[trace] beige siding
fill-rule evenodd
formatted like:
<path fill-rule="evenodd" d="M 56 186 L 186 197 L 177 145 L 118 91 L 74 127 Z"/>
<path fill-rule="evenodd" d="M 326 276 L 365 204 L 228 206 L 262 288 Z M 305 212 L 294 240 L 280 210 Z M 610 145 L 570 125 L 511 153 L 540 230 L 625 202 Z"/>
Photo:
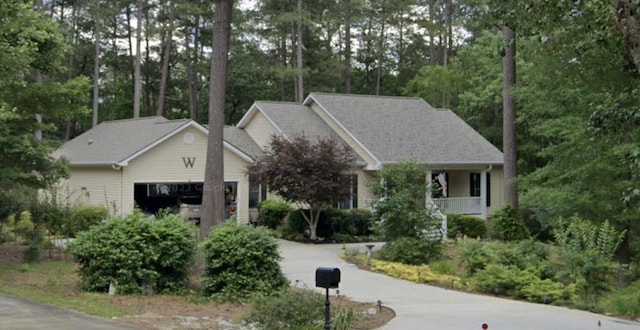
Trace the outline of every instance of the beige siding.
<path fill-rule="evenodd" d="M 376 180 L 375 173 L 376 172 L 364 171 L 359 168 L 356 172 L 358 176 L 358 208 L 365 209 L 372 209 L 372 204 L 375 199 L 371 190 L 369 186 L 369 181 Z"/>
<path fill-rule="evenodd" d="M 314 110 L 315 113 L 319 115 L 324 122 L 358 154 L 367 164 L 372 166 L 377 164 L 377 162 L 363 147 L 344 130 L 329 116 L 316 103 L 312 103 L 310 107 Z"/>
<path fill-rule="evenodd" d="M 224 153 L 224 173 L 225 181 L 230 182 L 237 182 L 237 190 L 236 194 L 237 202 L 237 217 L 238 223 L 247 224 L 249 223 L 249 184 L 248 177 L 245 175 L 246 167 L 248 163 L 235 154 L 225 148 Z"/>
<path fill-rule="evenodd" d="M 469 190 L 470 183 L 469 181 L 470 171 L 447 171 L 448 180 L 447 185 L 447 193 L 448 197 L 470 197 Z"/>
<path fill-rule="evenodd" d="M 504 180 L 503 175 L 503 168 L 494 166 L 494 167 L 490 172 L 490 181 L 491 186 L 490 191 L 490 201 L 491 203 L 487 213 L 490 216 L 496 211 L 504 205 L 504 188 L 503 184 Z"/>
<path fill-rule="evenodd" d="M 84 203 L 96 205 L 102 205 L 108 208 L 112 215 L 120 215 L 122 210 L 121 197 L 122 190 L 121 189 L 121 172 L 116 170 L 109 166 L 102 167 L 70 167 L 71 174 L 70 179 L 61 181 L 58 189 L 58 193 L 63 202 L 67 202 L 71 204 L 77 204 Z"/>
<path fill-rule="evenodd" d="M 249 122 L 244 128 L 244 129 L 248 134 L 260 147 L 264 149 L 268 146 L 273 135 L 279 134 L 276 129 L 267 119 L 260 111 L 257 111 L 253 118 Z"/>

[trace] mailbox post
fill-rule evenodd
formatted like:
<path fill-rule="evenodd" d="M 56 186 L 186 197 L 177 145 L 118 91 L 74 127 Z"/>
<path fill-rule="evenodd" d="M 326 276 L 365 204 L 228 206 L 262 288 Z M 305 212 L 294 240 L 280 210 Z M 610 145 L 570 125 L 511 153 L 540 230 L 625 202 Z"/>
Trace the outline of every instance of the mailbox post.
<path fill-rule="evenodd" d="M 340 271 L 338 268 L 330 267 L 318 267 L 316 270 L 316 287 L 325 288 L 326 297 L 325 302 L 325 330 L 330 330 L 331 327 L 330 314 L 329 288 L 338 288 L 340 280 Z"/>

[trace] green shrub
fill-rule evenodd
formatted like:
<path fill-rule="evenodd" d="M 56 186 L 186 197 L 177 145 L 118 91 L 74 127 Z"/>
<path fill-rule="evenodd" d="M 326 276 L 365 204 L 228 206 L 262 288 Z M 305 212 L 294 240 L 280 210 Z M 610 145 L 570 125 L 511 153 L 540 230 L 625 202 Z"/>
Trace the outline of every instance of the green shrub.
<path fill-rule="evenodd" d="M 52 235 L 58 235 L 62 233 L 62 229 L 65 222 L 69 221 L 71 208 L 62 204 L 53 198 L 43 198 L 35 200 L 32 204 L 30 208 L 32 214 L 35 221 L 40 224 Z"/>
<path fill-rule="evenodd" d="M 432 260 L 435 260 L 441 257 L 442 253 L 442 242 L 438 240 L 411 238 L 399 238 L 385 244 L 380 251 L 380 258 L 387 261 L 398 262 L 406 264 L 418 265 L 427 263 Z"/>
<path fill-rule="evenodd" d="M 274 229 L 281 225 L 283 221 L 287 216 L 293 210 L 289 204 L 283 201 L 275 200 L 266 200 L 259 203 L 257 207 L 259 215 L 259 219 L 261 224 L 269 228 Z"/>
<path fill-rule="evenodd" d="M 542 278 L 551 278 L 555 276 L 548 260 L 547 261 L 548 252 L 546 248 L 543 244 L 531 240 L 527 240 L 516 243 L 508 243 L 484 242 L 472 240 L 466 240 L 461 243 L 462 251 L 460 255 L 460 261 L 465 267 L 465 275 L 472 276 L 478 271 L 484 269 L 487 265 L 492 264 L 511 266 L 521 270 L 527 269 Z"/>
<path fill-rule="evenodd" d="M 247 315 L 245 320 L 250 323 L 255 325 L 255 329 L 320 329 L 324 328 L 324 299 L 323 295 L 317 293 L 312 290 L 292 288 L 287 290 L 283 290 L 272 295 L 264 295 L 256 296 L 252 302 L 252 309 Z M 356 321 L 362 318 L 362 315 L 352 308 L 342 308 L 339 304 L 336 306 L 332 304 L 331 329 L 340 330 L 348 330 L 353 328 L 352 324 Z"/>
<path fill-rule="evenodd" d="M 617 273 L 617 268 L 612 259 L 624 236 L 624 232 L 619 232 L 606 221 L 599 225 L 592 223 L 576 216 L 566 219 L 561 219 L 554 233 L 559 248 L 562 261 L 562 268 L 567 277 L 576 282 L 578 292 L 586 303 L 592 305 L 597 305 L 600 297 L 603 293 L 610 290 L 613 276 Z"/>
<path fill-rule="evenodd" d="M 184 289 L 188 283 L 187 273 L 194 260 L 196 245 L 195 234 L 192 227 L 176 215 L 168 215 L 153 221 L 146 218 L 143 214 L 137 212 L 123 219 L 111 219 L 104 225 L 92 227 L 88 230 L 79 233 L 75 241 L 69 244 L 69 249 L 79 266 L 79 272 L 84 288 L 90 291 L 106 291 L 112 282 L 116 283 L 118 293 L 140 293 L 144 285 L 150 285 L 156 292 L 174 292 Z"/>
<path fill-rule="evenodd" d="M 360 248 L 356 247 L 349 247 L 345 249 L 344 250 L 344 255 L 349 256 L 356 256 L 360 254 Z"/>
<path fill-rule="evenodd" d="M 453 261 L 449 260 L 436 260 L 429 263 L 429 267 L 434 273 L 448 275 L 456 275 L 456 268 L 457 268 Z"/>
<path fill-rule="evenodd" d="M 620 315 L 636 317 L 640 317 L 640 281 L 636 281 L 628 286 L 616 290 L 606 298 L 603 304 L 608 312 L 610 312 L 616 315 Z"/>
<path fill-rule="evenodd" d="M 205 295 L 210 296 L 226 301 L 243 301 L 255 294 L 261 294 L 268 295 L 287 286 L 288 282 L 282 273 L 279 263 L 280 258 L 276 239 L 272 237 L 270 232 L 265 227 L 238 226 L 234 224 L 226 223 L 213 229 L 210 235 L 203 244 L 205 260 L 205 274 L 202 280 Z"/>
<path fill-rule="evenodd" d="M 69 237 L 76 237 L 77 234 L 82 231 L 88 230 L 91 226 L 99 224 L 109 216 L 108 211 L 105 207 L 97 205 L 78 205 L 71 208 L 69 216 L 62 226 L 62 233 Z"/>
<path fill-rule="evenodd" d="M 483 269 L 478 270 L 470 280 L 473 288 L 479 292 L 492 294 L 503 295 L 516 298 L 522 298 L 520 291 L 520 288 L 525 284 L 524 282 L 533 280 L 536 277 L 528 272 L 524 273 L 516 267 L 498 264 L 489 264 Z"/>
<path fill-rule="evenodd" d="M 324 298 L 311 290 L 290 289 L 284 290 L 272 295 L 258 295 L 252 302 L 252 309 L 247 318 L 247 321 L 256 324 L 258 329 L 311 329 L 320 326 L 324 324 Z"/>
<path fill-rule="evenodd" d="M 426 207 L 424 200 L 429 188 L 426 169 L 414 161 L 410 161 L 383 167 L 378 173 L 378 179 L 370 181 L 369 186 L 375 199 L 373 204 L 376 214 L 376 230 L 386 241 L 392 241 L 401 237 L 423 238 L 426 233 L 432 233 L 441 228 L 442 220 L 437 213 Z"/>
<path fill-rule="evenodd" d="M 448 238 L 456 238 L 458 231 L 467 237 L 472 238 L 484 238 L 487 234 L 487 227 L 485 221 L 479 218 L 471 216 L 456 214 L 447 214 L 447 220 Z"/>
<path fill-rule="evenodd" d="M 325 210 L 321 212 L 322 224 L 319 223 L 319 230 L 329 233 L 328 237 L 338 233 L 346 235 L 351 235 L 355 232 L 355 228 L 352 223 L 349 222 L 347 217 L 348 211 L 336 208 L 330 208 Z M 321 228 L 326 226 L 328 228 Z"/>
<path fill-rule="evenodd" d="M 20 240 L 22 244 L 26 245 L 27 247 L 23 254 L 23 260 L 28 263 L 39 261 L 41 249 L 47 247 L 48 240 L 46 240 L 43 230 L 38 224 L 34 222 L 30 211 L 22 211 L 17 219 L 15 215 L 10 217 L 10 226 L 13 230 L 14 237 Z"/>
<path fill-rule="evenodd" d="M 462 242 L 462 250 L 460 257 L 461 264 L 465 266 L 465 276 L 472 276 L 477 272 L 483 269 L 491 263 L 495 263 L 497 259 L 497 254 L 489 248 L 487 243 L 473 240 L 470 240 Z"/>
<path fill-rule="evenodd" d="M 308 225 L 306 221 L 301 212 L 307 212 L 308 215 L 308 210 L 303 210 L 299 209 L 290 213 L 288 220 L 287 229 L 288 233 L 297 234 L 304 234 L 308 229 Z M 321 235 L 318 233 L 319 237 Z"/>
<path fill-rule="evenodd" d="M 519 299 L 525 299 L 533 302 L 544 303 L 553 303 L 572 300 L 574 295 L 574 285 L 567 286 L 562 283 L 556 282 L 550 279 L 542 279 L 528 269 L 524 270 L 512 266 L 497 264 L 490 264 L 484 269 L 480 270 L 471 278 L 471 282 L 474 289 L 480 292 L 501 295 Z"/>
<path fill-rule="evenodd" d="M 358 241 L 356 237 L 348 234 L 347 234 L 336 233 L 331 236 L 330 240 L 333 242 L 338 243 L 351 243 L 356 242 Z"/>
<path fill-rule="evenodd" d="M 502 208 L 493 214 L 489 228 L 491 238 L 507 241 L 517 241 L 526 239 L 530 237 L 530 235 L 526 227 L 524 226 L 522 218 L 517 209 L 507 206 Z"/>
<path fill-rule="evenodd" d="M 574 300 L 575 292 L 575 285 L 568 285 L 548 279 L 541 279 L 537 277 L 531 281 L 525 284 L 520 290 L 525 299 L 532 302 L 549 304 L 560 303 L 565 304 Z"/>
<path fill-rule="evenodd" d="M 321 212 L 316 231 L 318 237 L 327 238 L 331 237 L 335 232 L 340 220 L 339 215 L 341 215 L 340 210 L 336 211 L 335 209 L 329 209 Z M 309 214 L 309 210 L 305 209 L 299 209 L 290 213 L 288 220 L 288 236 L 291 237 L 291 234 L 302 234 L 306 237 L 308 237 L 309 226 L 302 213 Z"/>
<path fill-rule="evenodd" d="M 349 225 L 343 225 L 343 227 L 349 228 L 349 232 L 344 234 L 348 234 L 358 236 L 367 236 L 373 233 L 374 216 L 371 211 L 363 209 L 352 209 L 345 213 L 345 217 L 343 218 L 343 222 Z"/>

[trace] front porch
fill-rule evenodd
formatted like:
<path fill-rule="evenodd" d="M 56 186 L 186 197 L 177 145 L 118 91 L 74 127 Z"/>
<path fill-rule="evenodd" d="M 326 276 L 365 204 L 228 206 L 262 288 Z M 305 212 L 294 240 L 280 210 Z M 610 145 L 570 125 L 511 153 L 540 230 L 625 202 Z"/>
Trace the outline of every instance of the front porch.
<path fill-rule="evenodd" d="M 458 214 L 471 215 L 475 216 L 482 217 L 484 209 L 482 206 L 482 197 L 452 197 L 450 198 L 432 198 L 432 201 L 435 206 L 437 206 L 440 211 L 445 214 Z"/>
<path fill-rule="evenodd" d="M 438 208 L 441 213 L 448 214 L 461 214 L 479 217 L 483 219 L 487 219 L 488 209 L 491 204 L 491 184 L 490 175 L 491 167 L 487 168 L 451 169 L 437 169 L 429 171 L 427 178 L 431 178 L 431 188 L 428 193 L 427 197 L 428 203 Z"/>

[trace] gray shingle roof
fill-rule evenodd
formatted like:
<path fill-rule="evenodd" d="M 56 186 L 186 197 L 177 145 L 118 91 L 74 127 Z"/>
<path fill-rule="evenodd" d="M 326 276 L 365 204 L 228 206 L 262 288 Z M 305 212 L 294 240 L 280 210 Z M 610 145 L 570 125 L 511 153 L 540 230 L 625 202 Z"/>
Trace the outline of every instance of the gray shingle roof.
<path fill-rule="evenodd" d="M 499 150 L 450 110 L 436 110 L 421 98 L 311 93 L 304 104 L 315 101 L 334 118 L 340 123 L 382 163 L 394 163 L 413 159 L 420 163 L 433 165 L 444 164 L 503 164 L 503 155 Z"/>
<path fill-rule="evenodd" d="M 317 114 L 308 107 L 299 103 L 289 102 L 278 102 L 258 101 L 253 104 L 263 112 L 284 135 L 289 138 L 300 136 L 304 136 L 311 139 L 332 139 L 347 145 Z M 357 164 L 364 164 L 362 158 L 354 152 L 355 160 Z"/>
<path fill-rule="evenodd" d="M 287 102 L 277 102 L 257 101 L 254 105 L 260 109 L 282 132 L 286 136 L 291 138 L 303 135 L 310 138 L 338 138 L 331 128 L 315 113 L 305 106 L 299 103 Z"/>
<path fill-rule="evenodd" d="M 119 120 L 104 122 L 64 144 L 62 148 L 54 153 L 53 157 L 63 157 L 69 160 L 71 164 L 80 165 L 106 165 L 124 162 L 134 155 L 186 125 L 191 121 L 187 119 L 177 120 L 171 120 L 161 117 L 142 117 L 144 118 Z"/>
<path fill-rule="evenodd" d="M 264 154 L 263 150 L 260 147 L 248 134 L 245 130 L 232 126 L 225 126 L 223 134 L 224 134 L 224 140 L 247 155 L 253 159 L 257 159 Z"/>

